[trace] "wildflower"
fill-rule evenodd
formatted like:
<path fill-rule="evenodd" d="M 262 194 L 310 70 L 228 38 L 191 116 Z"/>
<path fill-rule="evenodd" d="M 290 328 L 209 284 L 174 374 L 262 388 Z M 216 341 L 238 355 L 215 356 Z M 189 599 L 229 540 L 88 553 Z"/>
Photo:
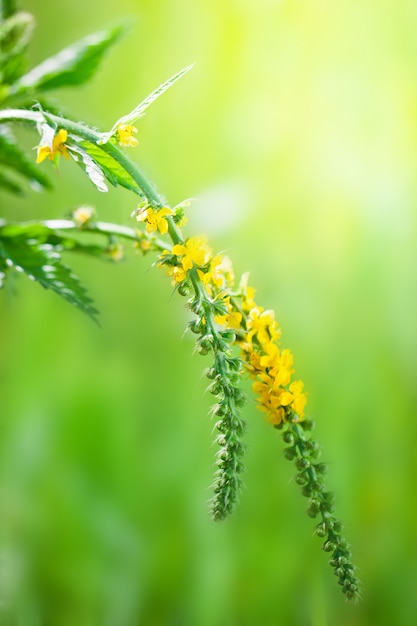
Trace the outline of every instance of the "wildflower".
<path fill-rule="evenodd" d="M 249 312 L 247 323 L 247 329 L 249 332 L 248 339 L 251 339 L 255 334 L 260 344 L 265 344 L 272 340 L 278 339 L 280 335 L 278 325 L 274 318 L 274 312 L 271 310 L 265 310 L 261 307 L 254 306 Z"/>
<path fill-rule="evenodd" d="M 75 223 L 79 228 L 87 224 L 91 220 L 94 215 L 95 211 L 93 207 L 83 206 L 85 207 L 80 207 L 74 210 L 72 216 Z"/>
<path fill-rule="evenodd" d="M 137 221 L 142 221 L 146 222 L 146 231 L 150 233 L 158 231 L 162 234 L 166 234 L 168 231 L 168 221 L 166 220 L 166 216 L 173 215 L 173 211 L 167 207 L 157 210 L 152 209 L 151 207 L 147 207 L 142 209 L 138 212 L 136 217 Z"/>
<path fill-rule="evenodd" d="M 173 254 L 181 257 L 181 263 L 184 271 L 190 270 L 194 265 L 201 266 L 207 263 L 211 254 L 211 249 L 207 246 L 207 241 L 205 237 L 192 237 L 185 242 L 185 244 L 177 244 L 173 246 L 172 251 Z"/>
<path fill-rule="evenodd" d="M 107 252 L 111 260 L 117 262 L 122 260 L 124 256 L 124 250 L 122 245 L 117 243 L 114 243 L 109 246 Z"/>
<path fill-rule="evenodd" d="M 128 124 L 119 124 L 117 128 L 117 140 L 120 145 L 126 147 L 136 147 L 138 144 L 138 140 L 132 136 L 138 132 L 136 127 L 132 125 Z"/>
<path fill-rule="evenodd" d="M 54 161 L 60 155 L 64 156 L 68 161 L 69 157 L 67 146 L 64 144 L 67 140 L 68 134 L 67 130 L 61 129 L 55 135 L 52 140 L 52 145 L 44 144 L 39 145 L 37 149 L 37 154 L 36 163 L 41 163 L 47 158 L 52 161 Z"/>
<path fill-rule="evenodd" d="M 291 383 L 289 387 L 289 391 L 284 391 L 282 395 L 281 402 L 282 406 L 286 406 L 290 405 L 301 419 L 304 415 L 304 410 L 307 400 L 306 394 L 303 393 L 304 383 L 300 380 Z"/>

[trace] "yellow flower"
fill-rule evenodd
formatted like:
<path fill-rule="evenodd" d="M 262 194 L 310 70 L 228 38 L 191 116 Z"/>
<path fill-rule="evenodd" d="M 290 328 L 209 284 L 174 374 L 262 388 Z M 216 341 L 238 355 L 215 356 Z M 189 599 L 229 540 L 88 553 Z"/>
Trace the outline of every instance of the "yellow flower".
<path fill-rule="evenodd" d="M 300 380 L 292 382 L 289 387 L 289 391 L 284 391 L 281 397 L 281 402 L 282 406 L 287 406 L 291 404 L 293 410 L 297 413 L 299 417 L 304 417 L 304 410 L 307 400 L 306 394 L 303 393 L 304 383 Z"/>
<path fill-rule="evenodd" d="M 272 340 L 276 340 L 280 336 L 280 332 L 278 328 L 278 325 L 274 318 L 274 312 L 271 310 L 265 310 L 261 307 L 253 307 L 250 311 L 247 320 L 248 340 L 251 340 L 254 335 L 256 335 L 258 340 L 262 345 L 268 343 Z"/>
<path fill-rule="evenodd" d="M 80 207 L 73 211 L 73 219 L 77 226 L 81 227 L 89 222 L 94 215 L 95 211 L 93 207 L 84 206 L 86 207 Z"/>
<path fill-rule="evenodd" d="M 211 250 L 207 244 L 207 239 L 204 237 L 192 237 L 185 242 L 185 244 L 177 244 L 173 246 L 172 253 L 181 258 L 182 268 L 186 271 L 190 270 L 194 265 L 201 266 L 207 263 L 211 254 Z"/>
<path fill-rule="evenodd" d="M 68 160 L 69 158 L 67 147 L 64 143 L 67 141 L 68 133 L 65 129 L 60 129 L 54 137 L 52 141 L 52 146 L 45 144 L 38 146 L 37 153 L 36 163 L 41 163 L 47 158 L 52 161 L 58 156 L 61 155 Z"/>
<path fill-rule="evenodd" d="M 146 230 L 149 234 L 158 230 L 162 234 L 167 233 L 168 229 L 168 223 L 165 216 L 173 215 L 173 211 L 169 207 L 164 207 L 158 210 L 155 210 L 149 207 L 142 210 L 137 214 L 137 221 L 142 221 L 146 222 Z"/>
<path fill-rule="evenodd" d="M 138 145 L 138 140 L 132 135 L 138 132 L 136 127 L 132 125 L 128 124 L 119 124 L 117 128 L 117 139 L 118 143 L 122 146 L 129 147 L 134 147 Z"/>
<path fill-rule="evenodd" d="M 176 266 L 169 266 L 168 273 L 168 275 L 172 277 L 175 283 L 179 283 L 184 281 L 186 278 L 186 273 L 182 267 Z"/>

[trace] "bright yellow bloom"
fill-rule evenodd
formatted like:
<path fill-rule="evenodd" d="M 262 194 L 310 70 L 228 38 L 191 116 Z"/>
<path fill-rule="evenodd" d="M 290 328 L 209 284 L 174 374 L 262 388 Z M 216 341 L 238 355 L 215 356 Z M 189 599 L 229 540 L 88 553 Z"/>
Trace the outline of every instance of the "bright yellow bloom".
<path fill-rule="evenodd" d="M 184 281 L 186 278 L 186 273 L 182 267 L 176 266 L 168 266 L 168 275 L 172 277 L 175 283 L 179 283 Z"/>
<path fill-rule="evenodd" d="M 138 140 L 132 135 L 138 132 L 136 127 L 132 125 L 128 124 L 119 124 L 117 128 L 117 140 L 120 145 L 126 147 L 136 147 L 138 144 Z"/>
<path fill-rule="evenodd" d="M 280 332 L 277 323 L 274 318 L 274 312 L 271 310 L 265 310 L 261 307 L 253 307 L 250 311 L 247 320 L 248 340 L 251 340 L 254 335 L 256 335 L 258 340 L 262 345 L 270 342 L 279 338 Z"/>
<path fill-rule="evenodd" d="M 68 160 L 69 158 L 67 147 L 64 143 L 67 141 L 68 133 L 65 129 L 60 129 L 54 137 L 52 141 L 52 146 L 45 144 L 38 146 L 37 153 L 36 163 L 41 163 L 47 158 L 52 161 L 58 156 L 61 155 Z"/>
<path fill-rule="evenodd" d="M 204 237 L 192 237 L 185 242 L 185 244 L 177 244 L 173 246 L 172 253 L 181 258 L 182 268 L 186 271 L 190 270 L 194 265 L 201 266 L 205 265 L 208 261 L 211 254 L 211 250 L 207 244 L 207 239 Z"/>
<path fill-rule="evenodd" d="M 136 217 L 137 221 L 142 221 L 146 222 L 146 230 L 149 234 L 158 230 L 162 234 L 166 234 L 168 230 L 168 223 L 165 216 L 173 215 L 173 211 L 167 207 L 157 210 L 155 210 L 149 207 L 139 211 Z"/>
<path fill-rule="evenodd" d="M 304 410 L 307 400 L 306 395 L 307 394 L 303 393 L 304 383 L 300 380 L 292 382 L 289 387 L 289 391 L 283 392 L 281 399 L 281 405 L 286 406 L 291 405 L 293 409 L 298 415 L 300 417 L 304 417 Z"/>

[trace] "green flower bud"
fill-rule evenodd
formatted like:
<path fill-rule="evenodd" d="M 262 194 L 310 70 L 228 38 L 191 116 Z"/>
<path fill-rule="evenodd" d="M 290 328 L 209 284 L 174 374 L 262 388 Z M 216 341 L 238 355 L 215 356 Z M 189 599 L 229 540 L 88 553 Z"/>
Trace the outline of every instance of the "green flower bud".
<path fill-rule="evenodd" d="M 316 517 L 318 514 L 320 510 L 320 501 L 316 499 L 312 498 L 311 498 L 308 504 L 307 513 L 310 517 Z"/>
<path fill-rule="evenodd" d="M 317 525 L 315 531 L 317 535 L 317 536 L 321 537 L 321 538 L 326 536 L 327 532 L 326 525 L 323 523 L 321 523 Z"/>
<path fill-rule="evenodd" d="M 296 456 L 297 455 L 297 451 L 295 447 L 289 447 L 284 450 L 284 455 L 287 460 L 293 460 Z"/>
<path fill-rule="evenodd" d="M 295 464 L 298 470 L 302 471 L 306 470 L 310 467 L 311 463 L 310 462 L 307 458 L 303 457 L 299 457 L 295 462 Z"/>
<path fill-rule="evenodd" d="M 305 474 L 300 473 L 295 476 L 295 483 L 301 486 L 305 485 L 307 483 L 308 479 Z"/>
<path fill-rule="evenodd" d="M 285 443 L 292 445 L 294 444 L 294 437 L 293 433 L 289 431 L 285 431 L 282 436 L 283 439 Z"/>
<path fill-rule="evenodd" d="M 333 552 L 336 546 L 335 545 L 332 541 L 328 540 L 323 545 L 323 550 L 326 552 Z"/>
<path fill-rule="evenodd" d="M 181 283 L 178 287 L 178 293 L 182 296 L 187 296 L 189 293 L 189 288 L 187 284 L 183 283 Z"/>
<path fill-rule="evenodd" d="M 212 368 L 208 368 L 205 373 L 207 378 L 210 380 L 212 380 L 216 377 L 217 373 L 214 367 L 210 367 Z"/>
<path fill-rule="evenodd" d="M 310 431 L 314 430 L 315 426 L 315 422 L 312 420 L 304 420 L 300 422 L 300 426 L 306 431 Z"/>

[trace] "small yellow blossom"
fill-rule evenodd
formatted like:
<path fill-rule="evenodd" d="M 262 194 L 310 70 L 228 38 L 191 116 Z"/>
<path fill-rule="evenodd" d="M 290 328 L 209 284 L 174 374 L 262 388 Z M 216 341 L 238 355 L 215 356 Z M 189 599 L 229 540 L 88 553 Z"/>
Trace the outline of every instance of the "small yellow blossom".
<path fill-rule="evenodd" d="M 45 144 L 39 145 L 37 150 L 37 154 L 36 163 L 41 163 L 47 158 L 52 161 L 58 156 L 61 155 L 68 160 L 69 158 L 67 147 L 65 143 L 68 137 L 68 133 L 65 129 L 60 129 L 55 135 L 52 141 L 52 146 Z"/>
<path fill-rule="evenodd" d="M 86 207 L 80 207 L 73 211 L 73 219 L 77 226 L 81 227 L 86 224 L 91 220 L 94 215 L 95 211 L 93 207 L 84 206 Z"/>
<path fill-rule="evenodd" d="M 173 215 L 173 211 L 169 207 L 164 207 L 158 210 L 155 210 L 150 207 L 140 210 L 137 214 L 137 221 L 142 221 L 146 222 L 146 230 L 149 234 L 158 230 L 162 234 L 166 234 L 168 231 L 168 221 L 166 220 L 166 216 Z"/>
<path fill-rule="evenodd" d="M 120 244 L 112 244 L 108 249 L 107 251 L 109 256 L 112 260 L 116 262 L 121 261 L 124 257 L 124 250 L 122 245 Z"/>
<path fill-rule="evenodd" d="M 132 136 L 138 132 L 136 127 L 132 125 L 128 124 L 119 124 L 117 128 L 117 140 L 120 145 L 126 147 L 136 147 L 138 144 L 138 140 Z"/>
<path fill-rule="evenodd" d="M 181 267 L 177 266 L 169 266 L 168 273 L 168 275 L 172 277 L 175 283 L 179 283 L 183 282 L 186 278 L 186 274 L 185 270 Z"/>
<path fill-rule="evenodd" d="M 144 253 L 150 251 L 152 245 L 150 240 L 148 239 L 144 239 L 144 238 L 140 240 L 139 244 L 140 248 Z"/>
<path fill-rule="evenodd" d="M 182 266 L 185 272 L 189 270 L 195 265 L 200 266 L 207 264 L 211 254 L 211 250 L 207 244 L 207 239 L 204 237 L 192 237 L 185 242 L 185 244 L 177 244 L 173 246 L 172 253 L 182 258 L 181 259 Z"/>

